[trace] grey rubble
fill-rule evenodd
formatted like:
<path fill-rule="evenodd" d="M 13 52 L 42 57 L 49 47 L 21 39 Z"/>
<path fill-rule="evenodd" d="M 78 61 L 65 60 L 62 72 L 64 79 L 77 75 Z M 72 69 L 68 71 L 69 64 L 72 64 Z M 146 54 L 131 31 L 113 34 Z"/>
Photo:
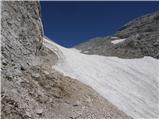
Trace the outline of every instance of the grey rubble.
<path fill-rule="evenodd" d="M 33 1 L 13 1 L 15 2 L 7 1 L 1 2 L 2 10 L 1 29 L 2 41 L 1 49 L 2 53 L 1 60 L 2 60 L 1 73 L 1 118 L 15 119 L 22 118 L 131 118 L 118 109 L 108 101 L 95 92 L 93 89 L 69 77 L 65 76 L 51 68 L 58 60 L 56 54 L 51 51 L 43 46 L 43 33 L 41 21 L 40 16 L 40 9 L 39 2 Z"/>
<path fill-rule="evenodd" d="M 159 15 L 158 10 L 157 12 L 151 13 L 134 19 L 123 26 L 117 32 L 111 36 L 101 37 L 94 38 L 89 40 L 89 41 L 82 43 L 74 47 L 76 48 L 80 50 L 81 50 L 82 53 L 89 54 L 94 54 L 108 56 L 116 56 L 122 58 L 140 58 L 146 56 L 150 56 L 155 58 L 159 58 L 159 27 L 158 29 L 159 23 Z M 111 41 L 115 39 L 122 39 L 124 38 L 127 39 L 123 42 L 118 44 L 112 44 Z M 113 38 L 113 37 L 117 37 L 118 38 Z"/>

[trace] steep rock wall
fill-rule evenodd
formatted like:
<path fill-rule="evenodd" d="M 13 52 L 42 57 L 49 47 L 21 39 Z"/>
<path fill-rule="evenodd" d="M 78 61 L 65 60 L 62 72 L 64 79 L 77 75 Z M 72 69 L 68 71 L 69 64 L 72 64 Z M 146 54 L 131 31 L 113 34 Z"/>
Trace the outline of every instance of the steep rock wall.
<path fill-rule="evenodd" d="M 26 2 L 18 1 L 12 1 L 14 2 L 8 1 L 3 1 L 1 4 L 1 11 L 2 15 L 1 24 L 2 28 L 1 31 L 2 39 L 1 37 L 2 47 L 2 61 L 3 69 L 5 65 L 5 68 L 9 66 L 13 63 L 17 65 L 16 67 L 18 67 L 15 69 L 26 69 L 23 67 L 27 67 L 31 64 L 34 57 L 38 52 L 41 48 L 43 39 L 42 38 L 43 34 L 42 33 L 42 28 L 39 9 L 39 2 L 30 2 L 24 1 Z"/>

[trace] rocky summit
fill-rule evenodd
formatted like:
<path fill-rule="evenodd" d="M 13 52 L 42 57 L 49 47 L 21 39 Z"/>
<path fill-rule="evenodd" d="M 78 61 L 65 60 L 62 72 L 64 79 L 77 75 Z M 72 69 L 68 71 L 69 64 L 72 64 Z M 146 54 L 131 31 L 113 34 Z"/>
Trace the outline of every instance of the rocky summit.
<path fill-rule="evenodd" d="M 52 66 L 57 63 L 58 57 L 55 52 L 45 47 L 43 43 L 43 29 L 41 21 L 40 7 L 39 2 L 35 1 L 1 1 L 1 39 L 1 54 L 2 52 L 1 58 L 2 62 L 1 71 L 1 118 L 5 119 L 40 118 L 131 118 L 131 117 L 119 109 L 106 99 L 101 96 L 94 90 L 90 87 L 82 83 L 77 80 L 70 77 L 65 76 L 61 73 L 55 70 Z"/>
<path fill-rule="evenodd" d="M 157 11 L 158 12 L 151 13 L 134 19 L 123 26 L 114 34 L 112 36 L 100 37 L 95 38 L 91 39 L 88 41 L 75 46 L 75 48 L 79 49 L 82 53 L 89 54 L 94 54 L 106 56 L 116 56 L 122 58 L 141 58 L 145 56 L 150 56 L 158 59 L 159 57 L 159 12 Z"/>

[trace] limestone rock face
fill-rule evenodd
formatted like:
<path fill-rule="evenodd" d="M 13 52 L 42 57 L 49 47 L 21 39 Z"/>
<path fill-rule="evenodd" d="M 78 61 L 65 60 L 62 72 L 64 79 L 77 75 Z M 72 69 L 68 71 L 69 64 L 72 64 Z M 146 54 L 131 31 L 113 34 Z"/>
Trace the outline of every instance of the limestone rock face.
<path fill-rule="evenodd" d="M 159 23 L 159 14 L 158 12 L 154 12 L 137 18 L 124 25 L 120 30 L 113 35 L 111 36 L 104 37 L 100 37 L 94 38 L 84 43 L 78 45 L 74 47 L 82 51 L 82 53 L 89 54 L 95 54 L 107 56 L 116 56 L 122 58 L 139 58 L 145 56 L 150 56 L 155 58 L 159 58 L 159 33 L 159 27 L 158 29 Z M 125 39 L 125 41 L 115 44 L 112 43 L 113 39 L 114 40 L 118 39 Z"/>
<path fill-rule="evenodd" d="M 2 15 L 1 24 L 2 28 L 1 32 L 2 38 L 2 64 L 6 66 L 6 67 L 13 63 L 16 65 L 17 69 L 21 67 L 24 69 L 29 66 L 32 62 L 32 58 L 37 55 L 40 48 L 41 48 L 43 39 L 42 38 L 43 35 L 39 9 L 39 2 L 30 2 L 24 1 L 26 2 L 18 1 L 20 2 L 15 1 L 11 2 L 12 1 L 4 1 L 1 3 L 2 9 L 1 8 Z"/>
<path fill-rule="evenodd" d="M 15 101 L 14 98 L 21 100 L 17 95 L 21 96 L 24 92 L 18 93 L 18 89 L 15 85 L 17 81 L 23 81 L 23 71 L 27 70 L 29 67 L 33 65 L 36 61 L 37 56 L 42 46 L 43 38 L 43 34 L 41 21 L 40 16 L 40 12 L 39 2 L 27 1 L 1 1 L 1 50 L 2 54 L 1 58 L 2 62 L 2 69 L 1 78 L 2 89 L 1 93 L 2 99 L 2 110 L 2 117 L 5 117 L 4 114 L 3 110 L 6 111 L 11 112 L 10 109 L 13 109 L 12 112 L 19 112 L 19 114 L 17 113 L 15 118 L 19 118 L 17 117 L 20 116 L 20 109 L 18 109 L 18 102 Z M 14 117 L 12 115 L 13 114 L 9 113 L 5 116 L 10 118 Z M 12 108 L 9 107 L 9 104 L 13 104 Z M 3 109 L 3 107 L 6 106 L 7 110 Z M 8 115 L 12 116 L 9 117 Z"/>

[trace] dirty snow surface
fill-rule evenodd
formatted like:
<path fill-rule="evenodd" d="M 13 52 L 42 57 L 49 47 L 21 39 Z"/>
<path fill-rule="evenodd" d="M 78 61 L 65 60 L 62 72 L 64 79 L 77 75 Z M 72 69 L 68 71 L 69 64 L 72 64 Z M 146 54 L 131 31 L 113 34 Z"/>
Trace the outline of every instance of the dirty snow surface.
<path fill-rule="evenodd" d="M 44 41 L 44 45 L 54 51 L 58 55 L 59 59 L 58 63 L 52 67 L 64 74 L 76 79 L 90 86 L 94 89 L 105 98 L 109 100 L 110 102 L 129 115 L 134 118 L 158 118 L 158 60 L 151 57 L 146 57 L 138 59 L 123 59 L 115 57 L 109 57 L 94 55 L 88 55 L 80 53 L 77 49 L 68 49 L 61 46 L 55 43 L 45 39 Z"/>
<path fill-rule="evenodd" d="M 119 39 L 115 40 L 112 40 L 111 43 L 116 44 L 120 43 L 126 40 L 124 39 Z"/>

